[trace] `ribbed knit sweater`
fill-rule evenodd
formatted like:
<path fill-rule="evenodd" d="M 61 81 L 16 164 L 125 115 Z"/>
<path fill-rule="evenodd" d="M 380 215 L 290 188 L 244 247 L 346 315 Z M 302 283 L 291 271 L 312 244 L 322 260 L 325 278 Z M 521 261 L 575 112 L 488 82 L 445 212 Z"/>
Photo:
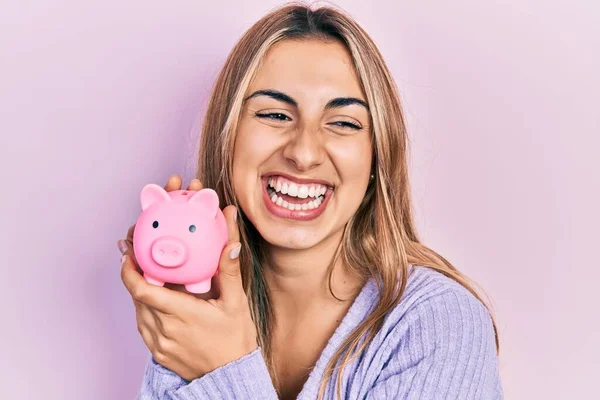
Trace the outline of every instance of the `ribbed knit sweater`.
<path fill-rule="evenodd" d="M 393 399 L 428 400 L 448 399 L 467 400 L 473 399 L 494 400 L 503 399 L 492 321 L 485 306 L 465 288 L 453 280 L 430 268 L 417 266 L 410 270 L 406 290 L 397 306 L 390 310 L 381 329 L 360 356 L 351 362 L 343 371 L 341 392 L 343 399 L 389 400 Z M 159 364 L 150 355 L 143 377 L 142 384 L 137 396 L 138 400 L 162 399 L 193 400 L 199 399 L 264 400 L 278 399 L 260 348 L 236 360 L 189 382 Z M 360 292 L 325 347 L 297 399 L 316 399 L 325 367 L 342 342 L 369 313 L 377 302 L 378 292 L 375 281 L 370 278 Z M 336 400 L 335 379 L 330 379 L 326 388 L 324 399 Z"/>

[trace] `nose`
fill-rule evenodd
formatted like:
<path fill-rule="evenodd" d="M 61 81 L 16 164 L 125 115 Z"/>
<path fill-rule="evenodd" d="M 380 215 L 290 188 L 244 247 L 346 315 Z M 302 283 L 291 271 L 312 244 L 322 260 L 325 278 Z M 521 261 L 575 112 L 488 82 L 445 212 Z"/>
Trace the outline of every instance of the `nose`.
<path fill-rule="evenodd" d="M 323 163 L 325 159 L 325 152 L 322 134 L 320 130 L 299 129 L 286 145 L 282 155 L 300 171 L 308 171 Z"/>
<path fill-rule="evenodd" d="M 184 264 L 188 258 L 188 254 L 187 247 L 181 240 L 174 237 L 161 237 L 154 242 L 151 249 L 151 254 L 154 261 L 158 264 L 164 267 L 178 267 Z"/>

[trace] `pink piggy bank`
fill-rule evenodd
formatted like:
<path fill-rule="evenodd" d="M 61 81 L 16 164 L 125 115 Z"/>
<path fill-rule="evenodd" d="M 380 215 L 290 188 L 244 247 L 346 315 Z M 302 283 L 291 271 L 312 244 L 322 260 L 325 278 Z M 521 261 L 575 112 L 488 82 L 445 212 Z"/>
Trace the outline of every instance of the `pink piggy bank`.
<path fill-rule="evenodd" d="M 228 230 L 225 218 L 219 207 L 219 198 L 213 189 L 203 189 L 199 191 L 187 190 L 165 191 L 160 185 L 148 184 L 142 189 L 140 198 L 143 211 L 138 219 L 134 230 L 133 243 L 134 254 L 147 282 L 161 287 L 166 282 L 185 285 L 186 290 L 192 293 L 207 293 L 211 287 L 211 279 L 216 273 L 221 253 L 228 242 Z"/>

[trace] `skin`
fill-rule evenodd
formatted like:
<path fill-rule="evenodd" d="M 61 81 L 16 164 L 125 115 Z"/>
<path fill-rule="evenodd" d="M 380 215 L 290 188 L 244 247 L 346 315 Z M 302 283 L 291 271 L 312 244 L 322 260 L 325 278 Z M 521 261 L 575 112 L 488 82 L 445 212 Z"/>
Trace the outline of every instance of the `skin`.
<path fill-rule="evenodd" d="M 276 367 L 282 379 L 279 389 L 283 399 L 296 397 L 316 361 L 364 282 L 350 272 L 339 262 L 333 267 L 332 292 L 347 301 L 340 302 L 331 295 L 328 284 L 327 269 L 341 240 L 344 226 L 356 211 L 365 194 L 371 172 L 372 154 L 368 109 L 358 103 L 327 109 L 326 104 L 334 98 L 355 98 L 367 103 L 347 50 L 340 43 L 315 40 L 294 41 L 286 40 L 272 46 L 246 93 L 234 148 L 233 185 L 240 207 L 262 236 L 267 256 L 267 263 L 264 267 L 265 278 L 271 292 L 275 324 L 272 336 Z M 129 246 L 121 277 L 135 302 L 139 331 L 152 353 L 159 354 L 165 366 L 187 379 L 192 379 L 256 349 L 256 331 L 249 324 L 250 314 L 239 276 L 239 262 L 229 259 L 226 254 L 239 243 L 239 234 L 232 217 L 236 207 L 228 206 L 224 211 L 234 238 L 223 253 L 220 270 L 226 272 L 215 283 L 220 293 L 191 296 L 178 286 L 150 287 L 139 274 Z M 277 217 L 268 211 L 263 200 L 261 176 L 274 170 L 299 178 L 325 180 L 335 188 L 323 214 L 311 221 L 299 221 Z M 264 95 L 250 96 L 258 90 L 273 90 L 284 93 L 295 101 L 295 105 Z M 167 190 L 180 189 L 182 180 L 174 175 L 167 184 Z M 229 349 L 223 357 L 210 354 L 214 348 Z M 209 315 L 198 311 L 210 306 L 218 310 Z M 189 188 L 200 188 L 202 183 L 193 180 Z M 234 336 L 214 332 L 240 332 Z M 349 123 L 362 129 L 353 129 Z"/>

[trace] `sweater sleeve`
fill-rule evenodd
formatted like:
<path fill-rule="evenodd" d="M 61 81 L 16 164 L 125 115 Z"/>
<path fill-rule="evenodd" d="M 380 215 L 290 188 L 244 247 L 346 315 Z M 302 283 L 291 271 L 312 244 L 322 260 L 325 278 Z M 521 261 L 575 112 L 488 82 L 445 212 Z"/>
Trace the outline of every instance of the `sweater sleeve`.
<path fill-rule="evenodd" d="M 142 384 L 136 396 L 136 400 L 170 399 L 168 392 L 169 391 L 176 389 L 187 384 L 185 380 L 175 373 L 159 364 L 155 360 L 151 353 L 142 378 Z"/>
<path fill-rule="evenodd" d="M 437 400 L 445 399 L 476 400 L 503 400 L 503 393 L 500 381 L 497 355 L 492 320 L 487 310 L 480 301 L 467 291 L 451 289 L 421 302 L 406 315 L 408 323 L 391 332 L 391 339 L 388 343 L 390 356 L 371 389 L 367 392 L 366 399 L 371 400 L 395 399 L 410 400 L 424 399 Z"/>
<path fill-rule="evenodd" d="M 260 347 L 239 359 L 218 368 L 190 382 L 185 380 L 159 364 L 152 357 L 146 369 L 142 385 L 137 400 L 198 400 L 203 399 L 248 400 L 254 399 L 277 400 L 278 397 L 260 349 Z"/>

